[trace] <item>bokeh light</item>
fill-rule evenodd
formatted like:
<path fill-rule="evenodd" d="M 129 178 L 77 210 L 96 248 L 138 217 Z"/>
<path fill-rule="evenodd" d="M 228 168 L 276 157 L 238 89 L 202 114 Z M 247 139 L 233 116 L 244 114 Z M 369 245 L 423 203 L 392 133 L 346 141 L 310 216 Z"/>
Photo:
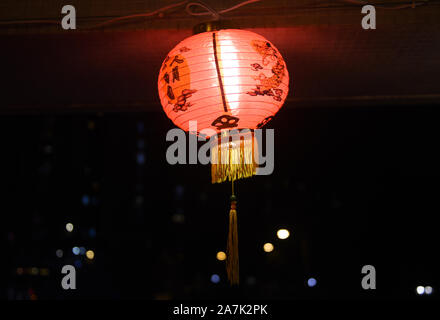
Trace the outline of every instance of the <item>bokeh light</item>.
<path fill-rule="evenodd" d="M 426 289 L 422 286 L 418 286 L 416 289 L 417 294 L 421 295 L 424 294 L 425 290 Z"/>
<path fill-rule="evenodd" d="M 142 152 L 138 152 L 137 157 L 137 163 L 141 165 L 145 163 L 145 154 Z"/>
<path fill-rule="evenodd" d="M 89 231 L 89 236 L 92 238 L 96 237 L 96 229 L 94 228 L 90 228 Z"/>
<path fill-rule="evenodd" d="M 74 227 L 72 223 L 67 223 L 66 225 L 66 229 L 68 232 L 72 232 Z"/>
<path fill-rule="evenodd" d="M 220 281 L 220 276 L 216 274 L 213 274 L 211 277 L 211 282 L 215 283 L 219 283 Z"/>
<path fill-rule="evenodd" d="M 78 255 L 80 254 L 80 248 L 78 247 L 73 247 L 72 250 L 73 254 Z"/>
<path fill-rule="evenodd" d="M 62 249 L 58 249 L 57 251 L 56 249 L 56 255 L 58 258 L 62 258 L 63 256 L 63 250 Z"/>
<path fill-rule="evenodd" d="M 49 269 L 47 268 L 44 268 L 40 269 L 40 275 L 44 276 L 48 276 L 49 274 Z"/>
<path fill-rule="evenodd" d="M 274 248 L 273 244 L 269 243 L 265 243 L 263 246 L 263 250 L 268 253 L 273 251 L 274 249 Z"/>
<path fill-rule="evenodd" d="M 217 260 L 221 261 L 226 260 L 226 253 L 222 251 L 219 251 L 216 256 L 217 258 Z"/>
<path fill-rule="evenodd" d="M 95 258 L 94 257 L 95 255 L 93 250 L 88 250 L 86 253 L 86 257 L 91 260 Z"/>
<path fill-rule="evenodd" d="M 313 287 L 316 286 L 317 282 L 315 278 L 309 278 L 307 282 L 307 284 L 309 287 Z"/>
<path fill-rule="evenodd" d="M 430 286 L 425 286 L 424 291 L 427 295 L 428 295 L 432 294 L 433 290 L 434 289 Z"/>
<path fill-rule="evenodd" d="M 81 201 L 84 206 L 88 206 L 90 202 L 90 199 L 88 195 L 83 195 L 82 199 L 81 200 Z"/>
<path fill-rule="evenodd" d="M 279 229 L 277 232 L 277 237 L 280 239 L 286 239 L 290 236 L 290 232 L 286 229 Z"/>

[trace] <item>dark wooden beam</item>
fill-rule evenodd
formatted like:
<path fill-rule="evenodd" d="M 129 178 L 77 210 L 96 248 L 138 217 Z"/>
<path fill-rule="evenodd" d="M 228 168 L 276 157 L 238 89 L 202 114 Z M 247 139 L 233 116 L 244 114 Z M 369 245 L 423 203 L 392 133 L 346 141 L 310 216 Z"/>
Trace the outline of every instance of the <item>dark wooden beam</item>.
<path fill-rule="evenodd" d="M 386 10 L 378 11 L 377 29 L 366 31 L 360 27 L 360 8 L 346 7 L 314 10 L 304 9 L 295 19 L 290 11 L 278 13 L 279 19 L 274 19 L 276 10 L 282 10 L 271 1 L 264 1 L 252 11 L 253 17 L 247 21 L 252 25 L 268 24 L 262 27 L 246 28 L 265 36 L 276 45 L 285 58 L 291 77 L 291 91 L 285 107 L 315 107 L 359 105 L 417 105 L 438 104 L 440 92 L 440 32 L 439 5 L 406 10 Z M 192 34 L 191 30 L 196 19 L 186 16 L 184 25 L 178 25 L 178 19 L 168 23 L 168 28 L 161 27 L 133 30 L 127 25 L 118 29 L 87 31 L 75 30 L 60 32 L 16 32 L 1 36 L 0 66 L 2 71 L 2 95 L 0 103 L 0 113 L 56 112 L 132 111 L 156 111 L 161 109 L 157 96 L 157 74 L 164 57 L 178 42 Z M 116 2 L 109 1 L 111 10 L 105 13 L 117 15 Z M 267 8 L 268 15 L 255 12 L 264 8 L 262 3 L 270 3 Z M 124 9 L 119 13 L 134 12 L 138 8 Z M 235 18 L 238 24 L 247 20 Z"/>

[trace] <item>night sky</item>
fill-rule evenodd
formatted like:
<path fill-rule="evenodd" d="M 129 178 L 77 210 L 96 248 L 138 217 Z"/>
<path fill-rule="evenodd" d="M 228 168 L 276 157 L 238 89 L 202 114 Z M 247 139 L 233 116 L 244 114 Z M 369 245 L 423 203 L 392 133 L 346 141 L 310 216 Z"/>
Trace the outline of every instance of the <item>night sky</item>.
<path fill-rule="evenodd" d="M 157 105 L 157 112 L 107 113 L 78 113 L 2 116 L 0 120 L 0 185 L 3 241 L 6 245 L 1 259 L 6 276 L 1 288 L 3 299 L 76 299 L 109 298 L 161 299 L 182 298 L 223 298 L 228 297 L 282 299 L 311 298 L 343 298 L 366 299 L 397 298 L 433 299 L 439 284 L 438 231 L 440 157 L 438 151 L 439 130 L 437 120 L 440 115 L 438 106 L 394 106 L 326 108 L 296 108 L 288 102 L 267 127 L 275 129 L 275 169 L 272 175 L 255 177 L 236 182 L 235 189 L 238 200 L 238 227 L 240 258 L 240 288 L 229 288 L 224 262 L 216 259 L 217 252 L 226 250 L 230 188 L 230 183 L 212 185 L 209 165 L 169 165 L 164 155 L 170 143 L 165 140 L 166 132 L 174 126 Z M 69 263 L 77 268 L 77 290 L 63 290 L 61 268 Z M 363 290 L 361 269 L 364 265 L 374 265 L 377 273 L 377 290 Z M 432 296 L 418 296 L 415 290 L 418 285 L 434 287 Z M 278 228 L 288 228 L 291 236 L 284 241 L 276 238 Z M 273 243 L 275 251 L 268 253 L 262 251 L 265 242 Z M 92 249 L 95 255 L 91 261 L 82 253 Z M 314 287 L 308 287 L 307 280 L 313 277 L 317 282 Z M 74 227 L 71 233 L 65 229 L 69 221 Z"/>

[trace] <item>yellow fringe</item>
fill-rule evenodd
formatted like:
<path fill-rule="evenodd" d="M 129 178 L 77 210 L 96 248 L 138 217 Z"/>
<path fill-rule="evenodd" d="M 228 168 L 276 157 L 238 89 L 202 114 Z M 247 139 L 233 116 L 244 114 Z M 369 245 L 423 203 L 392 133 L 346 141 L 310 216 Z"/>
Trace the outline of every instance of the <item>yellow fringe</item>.
<path fill-rule="evenodd" d="M 256 172 L 256 167 L 257 169 L 255 158 L 257 156 L 258 148 L 257 142 L 252 131 L 241 135 L 240 141 L 231 141 L 231 136 L 226 132 L 217 137 L 217 142 L 211 148 L 211 165 L 212 183 L 221 183 L 227 180 L 232 181 L 253 176 Z"/>

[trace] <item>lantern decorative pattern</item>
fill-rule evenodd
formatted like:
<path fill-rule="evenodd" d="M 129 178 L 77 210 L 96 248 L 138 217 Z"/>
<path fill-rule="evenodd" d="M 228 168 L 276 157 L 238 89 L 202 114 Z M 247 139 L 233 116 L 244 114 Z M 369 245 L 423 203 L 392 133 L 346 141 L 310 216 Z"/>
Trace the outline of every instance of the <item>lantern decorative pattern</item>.
<path fill-rule="evenodd" d="M 211 169 L 212 183 L 219 183 L 227 180 L 232 181 L 232 192 L 226 264 L 230 284 L 238 284 L 238 247 L 236 201 L 233 185 L 234 180 L 250 177 L 256 173 L 256 157 L 258 157 L 258 146 L 252 130 L 261 128 L 269 122 L 283 105 L 288 93 L 289 75 L 283 58 L 273 44 L 260 35 L 249 31 L 230 29 L 226 29 L 196 34 L 180 42 L 166 57 L 161 67 L 158 82 L 159 97 L 165 112 L 175 125 L 186 131 L 190 131 L 190 121 L 197 121 L 197 134 L 207 138 L 212 137 L 214 142 L 211 146 Z M 235 129 L 249 129 L 234 143 L 230 134 Z"/>
<path fill-rule="evenodd" d="M 253 129 L 260 128 L 276 114 L 284 102 L 288 93 L 289 76 L 283 58 L 273 44 L 261 36 L 249 31 L 230 29 L 206 32 L 192 36 L 184 40 L 171 50 L 163 62 L 159 77 L 158 86 L 161 103 L 168 117 L 181 129 L 189 131 L 189 120 L 197 120 L 197 126 L 200 131 L 206 128 L 214 129 L 219 132 L 223 129 Z"/>

